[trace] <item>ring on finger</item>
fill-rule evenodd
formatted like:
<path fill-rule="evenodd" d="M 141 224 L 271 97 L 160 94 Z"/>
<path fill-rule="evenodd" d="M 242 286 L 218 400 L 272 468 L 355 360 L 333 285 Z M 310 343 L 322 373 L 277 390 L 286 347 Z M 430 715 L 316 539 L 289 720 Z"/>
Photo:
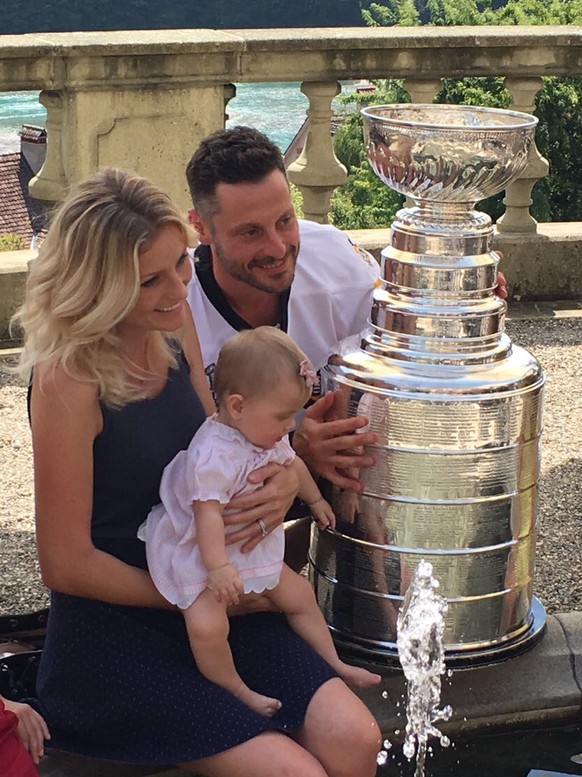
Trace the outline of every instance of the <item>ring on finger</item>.
<path fill-rule="evenodd" d="M 268 531 L 265 522 L 261 519 L 257 519 L 256 522 L 258 525 L 260 532 L 263 537 L 265 537 L 268 535 Z"/>

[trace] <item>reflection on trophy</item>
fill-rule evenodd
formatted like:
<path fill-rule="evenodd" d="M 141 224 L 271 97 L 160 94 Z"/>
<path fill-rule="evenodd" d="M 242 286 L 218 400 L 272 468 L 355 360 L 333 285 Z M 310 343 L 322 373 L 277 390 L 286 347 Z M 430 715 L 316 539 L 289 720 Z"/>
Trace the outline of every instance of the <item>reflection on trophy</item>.
<path fill-rule="evenodd" d="M 533 645 L 544 631 L 545 610 L 532 593 L 543 374 L 534 356 L 512 343 L 504 331 L 505 303 L 495 295 L 498 256 L 489 249 L 493 231 L 490 216 L 474 209 L 476 203 L 505 189 L 524 169 L 538 119 L 519 112 L 465 106 L 397 104 L 363 109 L 364 131 L 370 165 L 387 185 L 413 199 L 415 205 L 399 210 L 392 225 L 390 243 L 382 252 L 382 286 L 375 290 L 369 327 L 359 345 L 333 356 L 323 371 L 322 388 L 337 391 L 336 417 L 366 415 L 379 441 L 368 449 L 376 465 L 359 473 L 365 491 L 359 495 L 330 488 L 329 496 L 339 521 L 336 530 L 312 534 L 310 572 L 317 598 L 339 647 L 383 660 L 396 655 L 396 616 L 419 560 L 429 560 L 448 604 L 444 638 L 448 662 L 491 660 Z"/>

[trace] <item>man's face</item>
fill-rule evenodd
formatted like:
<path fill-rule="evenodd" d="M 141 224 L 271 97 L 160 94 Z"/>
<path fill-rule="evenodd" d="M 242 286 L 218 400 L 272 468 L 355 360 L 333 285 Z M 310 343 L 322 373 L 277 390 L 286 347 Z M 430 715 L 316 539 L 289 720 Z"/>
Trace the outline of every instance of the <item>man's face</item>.
<path fill-rule="evenodd" d="M 299 230 L 286 179 L 279 170 L 275 170 L 259 182 L 230 184 L 220 183 L 216 190 L 217 213 L 207 219 L 202 218 L 198 212 L 190 211 L 191 221 L 199 233 L 201 242 L 211 245 L 214 273 L 219 286 L 222 280 L 235 279 L 260 290 L 272 293 L 279 293 L 289 288 L 293 279 L 299 246 Z"/>

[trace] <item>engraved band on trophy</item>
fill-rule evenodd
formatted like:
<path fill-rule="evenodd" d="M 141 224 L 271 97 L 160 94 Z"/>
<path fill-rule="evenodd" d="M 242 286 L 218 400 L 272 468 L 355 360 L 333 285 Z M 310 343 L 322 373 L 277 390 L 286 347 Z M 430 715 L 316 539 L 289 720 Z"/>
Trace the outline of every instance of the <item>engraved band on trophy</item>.
<path fill-rule="evenodd" d="M 392 225 L 390 243 L 382 252 L 382 284 L 375 290 L 369 326 L 358 345 L 343 346 L 322 371 L 322 388 L 336 390 L 336 417 L 365 415 L 379 442 L 367 449 L 376 463 L 358 474 L 365 486 L 360 495 L 330 487 L 330 498 L 338 520 L 336 530 L 311 534 L 310 574 L 320 606 L 339 646 L 383 660 L 395 655 L 397 613 L 413 572 L 422 557 L 431 563 L 449 607 L 445 627 L 447 661 L 487 661 L 530 646 L 541 637 L 545 624 L 545 611 L 532 592 L 542 399 L 544 376 L 536 358 L 511 342 L 504 330 L 505 302 L 495 295 L 498 255 L 490 249 L 493 228 L 489 216 L 474 209 L 476 203 L 505 189 L 524 169 L 537 122 L 535 117 L 514 111 L 454 105 L 393 104 L 362 110 L 369 163 L 384 183 L 412 199 L 415 205 L 399 210 Z"/>

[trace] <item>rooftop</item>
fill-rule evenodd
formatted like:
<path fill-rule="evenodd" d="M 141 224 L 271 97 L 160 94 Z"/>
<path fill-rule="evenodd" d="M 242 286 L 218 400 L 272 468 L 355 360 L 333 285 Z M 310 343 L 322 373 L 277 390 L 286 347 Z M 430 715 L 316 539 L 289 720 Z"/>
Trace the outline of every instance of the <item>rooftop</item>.
<path fill-rule="evenodd" d="M 29 196 L 28 185 L 34 173 L 23 153 L 19 152 L 14 152 L 0 155 L 0 195 L 2 203 L 0 210 L 0 235 L 7 234 L 20 235 L 23 239 L 24 243 L 23 247 L 28 247 L 34 235 L 39 233 L 43 229 L 44 223 L 44 209 L 40 202 Z M 36 143 L 41 142 L 38 136 L 34 138 L 32 128 L 22 128 L 26 135 L 26 139 Z"/>

